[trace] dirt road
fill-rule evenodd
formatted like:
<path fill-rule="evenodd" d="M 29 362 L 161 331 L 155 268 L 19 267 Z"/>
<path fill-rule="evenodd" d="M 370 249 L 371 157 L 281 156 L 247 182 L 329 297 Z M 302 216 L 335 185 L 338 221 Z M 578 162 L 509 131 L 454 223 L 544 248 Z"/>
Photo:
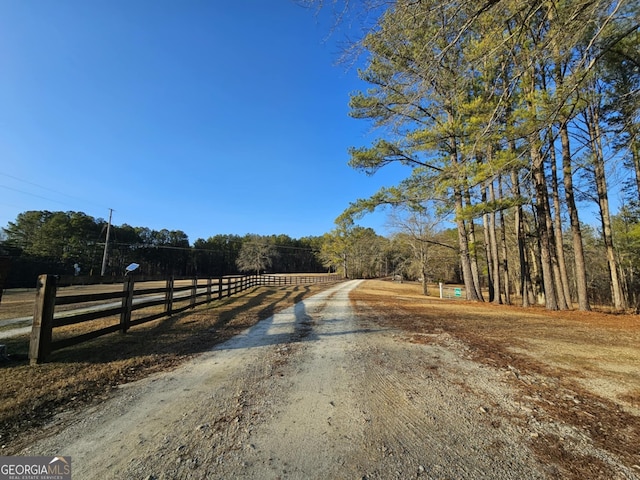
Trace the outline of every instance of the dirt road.
<path fill-rule="evenodd" d="M 361 479 L 420 478 L 491 479 L 555 478 L 549 467 L 538 463 L 528 446 L 534 433 L 515 420 L 526 407 L 517 400 L 504 372 L 471 361 L 465 353 L 465 347 L 445 333 L 433 333 L 434 342 L 412 342 L 398 331 L 371 321 L 366 305 L 357 305 L 357 316 L 348 293 L 359 284 L 354 280 L 334 287 L 268 319 L 178 369 L 121 387 L 113 398 L 72 418 L 58 419 L 67 427 L 21 452 L 25 455 L 72 455 L 74 479 L 215 479 L 220 478 Z M 635 478 L 632 472 L 620 470 L 618 478 Z"/>

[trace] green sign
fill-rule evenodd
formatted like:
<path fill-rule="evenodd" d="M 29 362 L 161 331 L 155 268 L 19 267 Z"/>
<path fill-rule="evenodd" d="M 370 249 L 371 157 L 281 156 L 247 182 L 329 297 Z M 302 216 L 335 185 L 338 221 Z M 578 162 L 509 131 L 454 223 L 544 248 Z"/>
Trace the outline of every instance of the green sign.
<path fill-rule="evenodd" d="M 461 289 L 462 288 L 455 288 L 454 291 L 455 296 L 457 297 L 461 297 L 462 294 Z"/>

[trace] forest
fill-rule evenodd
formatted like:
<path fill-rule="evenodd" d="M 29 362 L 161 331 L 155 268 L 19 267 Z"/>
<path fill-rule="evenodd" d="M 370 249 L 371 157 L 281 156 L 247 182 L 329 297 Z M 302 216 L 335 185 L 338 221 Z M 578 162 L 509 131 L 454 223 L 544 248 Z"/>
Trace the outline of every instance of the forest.
<path fill-rule="evenodd" d="M 359 217 L 381 206 L 392 206 L 424 220 L 421 227 L 407 229 L 418 243 L 433 245 L 434 226 L 451 221 L 457 231 L 456 250 L 468 300 L 512 303 L 514 298 L 524 306 L 541 303 L 551 310 L 574 308 L 589 310 L 594 302 L 619 310 L 639 306 L 640 138 L 640 5 L 637 1 L 583 0 L 521 2 L 499 0 L 442 2 L 428 0 L 392 2 L 354 49 L 367 59 L 359 74 L 369 87 L 350 96 L 351 117 L 369 121 L 380 135 L 371 145 L 352 147 L 350 166 L 371 175 L 390 164 L 406 165 L 410 174 L 398 185 L 386 187 L 369 198 L 355 200 L 338 221 L 347 231 Z M 585 210 L 593 205 L 597 213 L 596 226 L 585 223 Z M 618 188 L 619 178 L 627 179 L 623 189 Z M 614 212 L 613 199 L 623 201 Z"/>

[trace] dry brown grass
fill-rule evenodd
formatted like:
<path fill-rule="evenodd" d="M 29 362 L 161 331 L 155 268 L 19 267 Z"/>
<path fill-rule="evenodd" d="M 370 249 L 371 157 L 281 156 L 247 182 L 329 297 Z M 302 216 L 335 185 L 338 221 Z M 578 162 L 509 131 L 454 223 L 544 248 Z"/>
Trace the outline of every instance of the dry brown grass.
<path fill-rule="evenodd" d="M 39 430 L 62 411 L 99 401 L 107 396 L 112 389 L 155 372 L 174 368 L 189 358 L 235 335 L 264 318 L 330 286 L 330 284 L 277 287 L 259 287 L 233 297 L 202 306 L 182 314 L 158 320 L 133 328 L 125 335 L 114 333 L 80 345 L 54 352 L 48 363 L 33 367 L 28 365 L 28 335 L 3 340 L 14 361 L 0 363 L 0 436 L 1 453 L 5 455 L 13 454 L 33 436 L 46 433 Z M 115 319 L 105 319 L 90 323 L 93 329 Z M 73 326 L 58 331 L 55 335 L 64 337 Z M 85 324 L 77 327 L 76 334 L 89 327 Z"/>
<path fill-rule="evenodd" d="M 524 402 L 534 404 L 533 416 L 541 421 L 552 421 L 573 426 L 588 433 L 595 444 L 619 457 L 630 468 L 640 472 L 640 374 L 640 317 L 636 315 L 619 315 L 590 312 L 550 312 L 540 308 L 524 308 L 512 306 L 498 306 L 462 301 L 450 301 L 422 296 L 418 285 L 368 281 L 355 291 L 351 298 L 375 309 L 384 321 L 406 332 L 408 341 L 423 342 L 433 341 L 429 334 L 446 332 L 464 343 L 470 356 L 477 361 L 512 372 L 512 381 L 521 394 Z M 565 450 L 563 439 L 550 434 L 535 439 L 533 447 L 542 461 L 563 466 L 558 478 L 592 479 L 611 478 L 606 466 L 592 458 L 586 459 Z"/>
<path fill-rule="evenodd" d="M 22 289 L 18 290 L 8 290 L 3 293 L 0 303 L 0 320 L 9 319 L 28 316 L 33 314 L 35 295 L 35 289 Z"/>

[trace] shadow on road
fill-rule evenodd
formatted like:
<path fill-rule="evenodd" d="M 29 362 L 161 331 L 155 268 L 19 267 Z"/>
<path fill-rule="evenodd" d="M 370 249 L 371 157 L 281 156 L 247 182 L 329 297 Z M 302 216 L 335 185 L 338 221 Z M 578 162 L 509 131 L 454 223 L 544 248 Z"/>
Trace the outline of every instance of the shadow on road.
<path fill-rule="evenodd" d="M 332 329 L 323 328 L 323 333 L 318 334 L 318 325 L 307 312 L 307 306 L 302 302 L 312 289 L 302 285 L 286 291 L 275 288 L 263 289 L 244 299 L 233 297 L 219 301 L 209 308 L 200 308 L 157 320 L 145 325 L 132 327 L 126 334 L 112 333 L 85 343 L 53 352 L 50 357 L 49 363 L 71 364 L 75 363 L 104 364 L 115 362 L 121 364 L 144 364 L 150 366 L 155 362 L 161 363 L 168 358 L 183 358 L 215 349 L 221 350 L 259 347 L 297 342 L 317 341 L 323 336 L 343 335 L 355 333 L 366 333 L 372 331 L 366 329 L 351 331 L 334 331 L 343 320 L 339 318 L 323 320 L 323 324 L 337 324 Z M 20 337 L 3 340 L 12 356 L 12 361 L 0 362 L 0 370 L 28 363 L 28 334 Z M 283 312 L 276 313 L 285 304 L 292 305 Z M 282 315 L 291 315 L 291 320 L 283 320 Z"/>
<path fill-rule="evenodd" d="M 352 330 L 318 332 L 318 323 L 308 314 L 305 302 L 297 302 L 292 313 L 289 308 L 285 311 L 271 316 L 252 327 L 247 331 L 222 344 L 215 347 L 216 350 L 226 350 L 252 348 L 270 346 L 291 343 L 317 341 L 324 337 L 362 333 L 368 333 L 379 331 L 367 328 Z M 335 319 L 322 320 L 322 324 L 337 324 L 344 323 L 344 319 L 334 318 Z M 279 316 L 290 316 L 292 321 L 277 321 Z"/>
<path fill-rule="evenodd" d="M 205 352 L 255 326 L 262 320 L 271 318 L 282 305 L 300 302 L 312 290 L 307 286 L 297 286 L 286 291 L 276 288 L 264 288 L 243 300 L 238 296 L 221 300 L 211 306 L 188 311 L 153 321 L 145 325 L 132 327 L 126 334 L 112 333 L 73 347 L 53 352 L 50 357 L 49 363 L 82 363 L 99 364 L 113 362 L 127 362 L 133 359 L 146 357 L 143 363 L 150 364 L 154 361 L 160 361 L 162 357 L 172 356 L 185 357 Z M 7 345 L 7 350 L 12 353 L 13 361 L 0 362 L 0 370 L 28 363 L 28 334 L 20 337 L 3 339 L 2 343 Z"/>

